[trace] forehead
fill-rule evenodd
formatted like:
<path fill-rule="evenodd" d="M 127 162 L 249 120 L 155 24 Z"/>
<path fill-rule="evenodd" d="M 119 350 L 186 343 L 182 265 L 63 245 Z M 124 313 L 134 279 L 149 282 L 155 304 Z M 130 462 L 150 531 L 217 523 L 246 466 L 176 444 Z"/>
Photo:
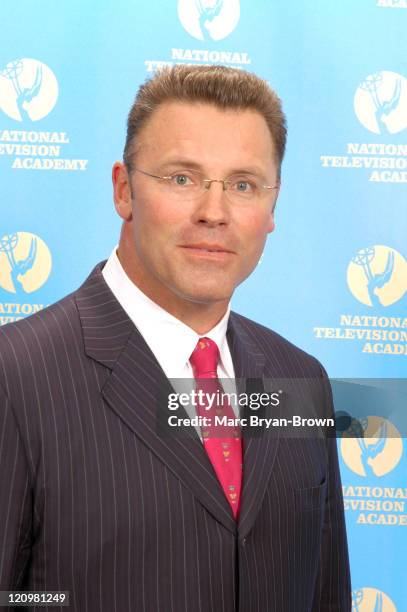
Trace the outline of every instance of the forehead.
<path fill-rule="evenodd" d="M 143 127 L 137 137 L 137 156 L 147 161 L 164 159 L 174 157 L 190 157 L 206 167 L 223 165 L 228 163 L 232 166 L 244 163 L 260 163 L 266 169 L 269 165 L 275 163 L 275 152 L 271 136 L 266 121 L 260 113 L 251 109 L 221 109 L 212 104 L 200 103 L 187 103 L 171 101 L 161 104 L 154 112 Z"/>

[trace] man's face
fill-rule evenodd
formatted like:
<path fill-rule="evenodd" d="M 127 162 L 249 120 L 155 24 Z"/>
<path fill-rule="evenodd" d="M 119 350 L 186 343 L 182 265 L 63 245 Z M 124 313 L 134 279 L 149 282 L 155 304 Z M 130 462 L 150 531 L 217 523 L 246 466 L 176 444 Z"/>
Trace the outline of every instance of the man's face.
<path fill-rule="evenodd" d="M 189 199 L 169 197 L 167 184 L 133 170 L 129 178 L 128 203 L 116 204 L 119 213 L 125 220 L 123 237 L 128 246 L 121 254 L 122 264 L 133 281 L 156 302 L 164 305 L 175 296 L 184 300 L 201 303 L 228 301 L 234 290 L 254 269 L 262 252 L 267 235 L 274 229 L 273 210 L 278 190 L 265 190 L 260 200 L 252 201 L 230 202 L 221 183 L 214 183 L 197 198 Z M 223 179 L 235 174 L 255 174 L 266 185 L 276 186 L 278 173 L 273 144 L 264 117 L 252 110 L 221 110 L 209 104 L 190 104 L 168 101 L 157 109 L 139 134 L 133 164 L 136 168 L 155 175 L 165 176 L 184 170 L 193 169 L 201 171 L 205 178 Z M 116 179 L 127 175 L 126 169 L 122 166 L 117 169 Z"/>

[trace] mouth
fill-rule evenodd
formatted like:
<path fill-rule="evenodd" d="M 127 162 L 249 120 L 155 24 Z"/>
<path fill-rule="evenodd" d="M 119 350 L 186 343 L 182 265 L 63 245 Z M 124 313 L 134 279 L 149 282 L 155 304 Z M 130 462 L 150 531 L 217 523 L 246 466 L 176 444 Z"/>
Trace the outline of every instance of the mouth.
<path fill-rule="evenodd" d="M 189 261 L 202 262 L 211 262 L 218 265 L 223 264 L 227 264 L 237 254 L 221 245 L 216 244 L 198 243 L 197 244 L 179 245 Z"/>
<path fill-rule="evenodd" d="M 219 254 L 234 254 L 234 252 L 228 249 L 221 245 L 216 244 L 200 243 L 195 244 L 180 245 L 181 248 L 191 251 L 196 252 L 208 253 Z"/>

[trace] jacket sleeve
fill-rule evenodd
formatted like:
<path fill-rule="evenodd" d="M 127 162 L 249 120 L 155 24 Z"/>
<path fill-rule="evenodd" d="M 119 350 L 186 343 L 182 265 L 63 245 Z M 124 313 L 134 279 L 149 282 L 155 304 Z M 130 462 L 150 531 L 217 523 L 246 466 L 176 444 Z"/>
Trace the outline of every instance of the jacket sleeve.
<path fill-rule="evenodd" d="M 12 409 L 11 403 L 4 390 L 0 386 L 0 590 L 18 590 L 22 583 L 26 566 L 30 556 L 31 537 L 32 498 L 27 458 L 18 426 Z"/>
<path fill-rule="evenodd" d="M 316 581 L 312 612 L 352 612 L 350 571 L 344 510 L 336 437 L 330 436 L 327 441 L 328 479 L 327 494 L 321 546 L 319 567 Z M 327 416 L 333 416 L 333 404 L 331 387 L 326 373 L 321 365 L 326 405 Z"/>

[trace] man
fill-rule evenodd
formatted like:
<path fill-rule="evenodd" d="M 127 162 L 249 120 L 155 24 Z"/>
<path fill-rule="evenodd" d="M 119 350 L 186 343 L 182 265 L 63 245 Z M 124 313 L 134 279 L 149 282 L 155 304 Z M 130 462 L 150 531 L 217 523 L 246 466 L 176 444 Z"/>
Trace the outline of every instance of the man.
<path fill-rule="evenodd" d="M 232 291 L 254 270 L 273 225 L 285 141 L 285 121 L 278 98 L 261 78 L 230 68 L 178 66 L 161 72 L 141 87 L 129 115 L 124 161 L 113 166 L 114 202 L 123 223 L 119 244 L 105 265 L 99 264 L 79 290 L 42 312 L 1 329 L 0 393 L 1 397 L 0 456 L 4 492 L 1 504 L 0 588 L 4 590 L 69 591 L 71 609 L 92 611 L 265 612 L 347 611 L 351 609 L 348 558 L 340 480 L 335 439 L 290 439 L 283 436 L 249 435 L 244 428 L 226 428 L 220 436 L 198 428 L 187 435 L 161 435 L 157 423 L 157 390 L 174 391 L 168 380 L 211 381 L 215 389 L 222 389 L 220 380 L 318 379 L 323 412 L 332 411 L 326 375 L 319 362 L 271 331 L 229 310 Z"/>

